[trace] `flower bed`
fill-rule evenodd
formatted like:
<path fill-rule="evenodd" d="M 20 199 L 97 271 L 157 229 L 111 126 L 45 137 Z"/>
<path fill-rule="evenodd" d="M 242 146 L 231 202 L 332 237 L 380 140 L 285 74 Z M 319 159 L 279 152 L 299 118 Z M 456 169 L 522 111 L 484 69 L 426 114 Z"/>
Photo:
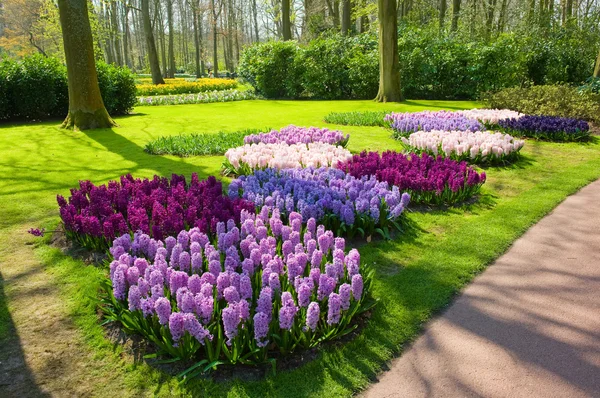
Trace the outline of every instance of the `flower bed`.
<path fill-rule="evenodd" d="M 500 120 L 512 118 L 517 119 L 521 118 L 524 114 L 514 111 L 507 109 L 472 109 L 470 110 L 456 111 L 456 113 L 460 114 L 470 119 L 477 120 L 489 127 L 498 125 Z"/>
<path fill-rule="evenodd" d="M 338 234 L 352 237 L 357 233 L 363 236 L 370 236 L 378 233 L 387 238 L 393 229 L 401 229 L 401 216 L 410 199 L 408 193 L 401 194 L 397 187 L 390 188 L 387 182 L 378 182 L 375 177 L 358 179 L 337 169 L 324 168 L 288 169 L 279 171 L 274 169 L 260 170 L 251 175 L 241 177 L 232 181 L 229 187 L 229 194 L 232 199 L 243 198 L 255 203 L 258 208 L 264 205 L 278 209 L 284 217 L 295 211 L 301 213 L 304 219 L 313 218 Z"/>
<path fill-rule="evenodd" d="M 61 195 L 57 196 L 62 221 L 68 238 L 87 248 L 95 250 L 107 249 L 115 237 L 140 230 L 156 239 L 162 239 L 169 234 L 175 234 L 186 228 L 196 227 L 206 233 L 214 233 L 217 222 L 232 219 L 238 220 L 243 209 L 254 211 L 254 204 L 240 199 L 232 199 L 223 195 L 222 184 L 213 177 L 200 181 L 194 172 L 191 179 L 191 183 L 187 185 L 184 176 L 174 174 L 171 179 L 156 176 L 152 179 L 135 179 L 130 175 L 123 176 L 119 181 L 111 181 L 107 184 L 97 186 L 88 181 L 80 181 L 80 189 L 71 189 L 71 195 L 67 200 Z"/>
<path fill-rule="evenodd" d="M 345 163 L 338 164 L 338 168 L 358 178 L 373 175 L 378 179 L 409 193 L 413 203 L 428 204 L 453 204 L 467 199 L 478 193 L 486 178 L 485 172 L 478 173 L 464 161 L 459 162 L 454 160 L 440 157 L 435 158 L 425 153 L 420 156 L 416 154 L 407 155 L 391 151 L 387 151 L 381 154 L 374 152 L 363 152 Z"/>
<path fill-rule="evenodd" d="M 506 119 L 499 121 L 499 125 L 508 132 L 518 136 L 527 137 L 551 141 L 580 141 L 589 139 L 590 135 L 589 126 L 586 121 L 575 119 L 550 116 L 537 116 L 527 115 L 517 119 Z"/>
<path fill-rule="evenodd" d="M 391 113 L 385 117 L 385 121 L 389 122 L 394 132 L 394 138 L 405 137 L 414 132 L 419 131 L 432 131 L 436 130 L 447 131 L 478 131 L 483 129 L 483 125 L 478 120 L 470 119 L 463 115 L 455 112 L 447 111 L 423 111 L 412 113 Z"/>
<path fill-rule="evenodd" d="M 333 145 L 346 146 L 350 137 L 349 135 L 344 136 L 342 132 L 337 130 L 330 130 L 325 128 L 312 127 L 308 128 L 291 125 L 281 129 L 280 131 L 274 130 L 267 133 L 249 135 L 244 138 L 244 144 L 254 144 L 258 143 L 273 144 L 284 143 L 289 145 L 302 143 L 307 144 L 315 142 L 325 143 Z"/>
<path fill-rule="evenodd" d="M 497 132 L 443 131 L 432 131 L 430 132 L 419 132 L 411 134 L 408 139 L 403 137 L 402 141 L 409 151 L 419 153 L 427 153 L 434 156 L 440 155 L 444 157 L 456 160 L 465 160 L 474 163 L 503 163 L 513 161 L 519 156 L 519 152 L 525 141 L 515 139 L 510 135 Z"/>
<path fill-rule="evenodd" d="M 372 126 L 387 127 L 389 126 L 389 122 L 383 119 L 392 111 L 355 111 L 351 112 L 331 112 L 323 118 L 326 123 L 342 125 L 361 126 Z"/>
<path fill-rule="evenodd" d="M 157 346 L 162 353 L 181 360 L 194 360 L 195 364 L 187 370 L 187 377 L 192 377 L 223 363 L 257 364 L 301 348 L 309 348 L 348 333 L 356 327 L 351 321 L 375 303 L 368 297 L 371 277 L 360 264 L 360 255 L 355 248 L 346 253 L 345 241 L 315 223 L 314 219 L 307 220 L 304 229 L 302 216 L 297 213 L 289 214 L 289 225 L 284 225 L 276 209 L 271 215 L 265 207 L 258 216 L 244 211 L 238 224 L 232 221 L 217 224 L 218 240 L 212 240 L 197 229 L 180 232 L 176 238 L 170 237 L 164 242 L 151 240 L 148 235 L 137 234 L 133 240 L 128 234 L 116 239 L 111 249 L 116 258 L 110 265 L 110 283 L 102 307 L 107 319 L 120 322 L 127 331 L 139 333 Z"/>
<path fill-rule="evenodd" d="M 248 144 L 235 148 L 229 149 L 225 154 L 226 159 L 223 165 L 224 174 L 248 175 L 254 171 L 269 168 L 281 169 L 290 168 L 297 168 L 331 166 L 351 158 L 350 152 L 342 147 L 324 143 L 315 142 L 307 144 L 297 144 L 289 145 L 284 143 L 270 144 L 259 143 L 257 144 Z"/>
<path fill-rule="evenodd" d="M 142 96 L 167 95 L 178 94 L 187 94 L 211 91 L 232 89 L 236 88 L 238 84 L 234 79 L 229 79 L 201 78 L 194 81 L 189 81 L 182 79 L 169 79 L 165 80 L 165 84 L 153 85 L 155 84 L 144 83 L 137 85 L 137 95 Z"/>
<path fill-rule="evenodd" d="M 139 96 L 137 106 L 173 105 L 206 103 L 238 101 L 243 100 L 249 100 L 258 98 L 252 90 L 241 91 L 236 89 L 228 89 L 226 90 L 204 92 L 193 94 L 158 95 L 150 96 Z"/>

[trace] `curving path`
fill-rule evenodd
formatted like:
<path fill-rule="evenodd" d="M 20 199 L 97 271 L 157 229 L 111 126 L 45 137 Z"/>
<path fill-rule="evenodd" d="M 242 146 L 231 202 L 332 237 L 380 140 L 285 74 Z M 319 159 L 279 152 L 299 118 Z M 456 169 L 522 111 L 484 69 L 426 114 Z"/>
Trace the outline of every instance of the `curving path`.
<path fill-rule="evenodd" d="M 367 397 L 600 397 L 600 179 L 567 199 L 512 245 L 509 250 L 463 291 L 462 295 L 440 316 L 427 325 L 422 335 L 398 358 L 391 363 L 389 371 L 380 375 L 379 380 L 362 394 Z"/>

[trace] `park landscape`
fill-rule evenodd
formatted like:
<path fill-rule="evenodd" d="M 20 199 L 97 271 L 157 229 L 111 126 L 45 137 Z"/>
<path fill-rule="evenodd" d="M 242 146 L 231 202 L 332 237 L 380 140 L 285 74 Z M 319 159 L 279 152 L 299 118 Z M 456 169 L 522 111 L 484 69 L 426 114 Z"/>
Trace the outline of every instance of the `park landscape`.
<path fill-rule="evenodd" d="M 174 18 L 171 1 L 166 4 L 168 32 L 151 26 L 150 17 L 162 18 L 162 5 L 140 1 L 140 25 L 107 21 L 111 30 L 98 42 L 104 7 L 76 0 L 60 0 L 54 16 L 65 49 L 49 46 L 39 54 L 26 54 L 13 26 L 3 35 L 0 70 L 0 212 L 0 391 L 2 396 L 344 396 L 366 393 L 392 359 L 401 356 L 418 339 L 432 319 L 443 315 L 470 282 L 504 253 L 522 235 L 568 197 L 600 177 L 600 111 L 598 38 L 593 49 L 569 45 L 597 33 L 598 4 L 589 2 L 586 16 L 564 9 L 562 19 L 543 4 L 534 14 L 536 29 L 547 29 L 548 56 L 536 58 L 532 30 L 523 32 L 514 15 L 527 12 L 518 5 L 501 11 L 493 28 L 489 14 L 474 14 L 480 39 L 460 37 L 460 2 L 453 1 L 451 18 L 442 13 L 422 28 L 393 0 L 348 5 L 370 17 L 361 19 L 344 7 L 338 14 L 339 31 L 331 12 L 322 14 L 333 25 L 316 32 L 289 17 L 297 7 L 284 2 L 272 22 L 281 24 L 280 35 L 270 36 L 267 22 L 246 37 L 242 27 L 235 37 L 248 45 L 236 52 L 228 36 L 219 52 L 217 33 L 232 32 L 244 16 L 233 14 L 217 29 L 215 0 L 201 14 L 193 4 L 189 22 L 184 3 Z M 127 51 L 118 41 L 144 35 L 144 40 Z M 222 1 L 217 7 L 228 10 L 253 4 Z M 191 46 L 175 56 L 174 38 Z M 190 73 L 177 73 L 184 58 L 192 63 Z M 420 46 L 434 56 L 422 58 L 413 50 Z M 200 24 L 215 21 L 202 37 Z M 206 60 L 208 43 L 212 45 L 212 63 Z M 592 382 L 581 391 L 594 396 Z M 47 29 L 38 44 L 50 43 Z M 419 4 L 422 11 L 442 5 Z M 3 11 L 17 12 L 9 3 Z"/>

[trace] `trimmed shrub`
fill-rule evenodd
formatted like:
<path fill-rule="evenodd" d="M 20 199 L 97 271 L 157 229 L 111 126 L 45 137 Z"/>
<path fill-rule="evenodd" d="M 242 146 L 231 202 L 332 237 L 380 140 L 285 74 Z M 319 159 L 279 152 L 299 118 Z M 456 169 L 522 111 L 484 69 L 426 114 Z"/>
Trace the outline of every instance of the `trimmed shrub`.
<path fill-rule="evenodd" d="M 44 57 L 40 55 L 25 57 L 22 61 L 6 60 L 0 64 L 0 120 L 13 120 L 17 119 L 34 120 L 40 120 L 65 117 L 68 110 L 68 87 L 66 67 L 57 59 Z M 97 66 L 99 84 L 104 103 L 110 115 L 127 114 L 136 102 L 134 78 L 132 73 L 125 67 L 120 67 L 99 62 Z"/>
<path fill-rule="evenodd" d="M 96 65 L 100 89 L 104 104 L 107 110 L 110 115 L 121 115 L 129 113 L 137 101 L 135 79 L 133 74 L 127 67 L 119 67 L 115 65 L 110 65 L 100 61 Z"/>
<path fill-rule="evenodd" d="M 257 93 L 269 98 L 295 98 L 299 96 L 301 89 L 299 74 L 294 60 L 299 50 L 298 44 L 293 41 L 280 42 L 276 41 L 268 42 L 248 47 L 244 51 L 240 60 L 239 71 L 240 76 L 245 79 L 256 89 Z"/>
<path fill-rule="evenodd" d="M 554 116 L 587 120 L 596 122 L 600 122 L 600 95 L 588 90 L 582 90 L 566 85 L 545 85 L 521 88 L 517 87 L 505 89 L 493 94 L 487 94 L 486 101 L 490 108 L 505 108 L 517 111 L 525 114 Z"/>
<path fill-rule="evenodd" d="M 21 62 L 10 60 L 4 61 L 0 67 L 2 94 L 5 109 L 0 115 L 0 119 L 16 119 L 39 120 L 66 115 L 68 108 L 68 91 L 66 69 L 57 59 L 47 58 L 39 55 L 24 58 Z"/>

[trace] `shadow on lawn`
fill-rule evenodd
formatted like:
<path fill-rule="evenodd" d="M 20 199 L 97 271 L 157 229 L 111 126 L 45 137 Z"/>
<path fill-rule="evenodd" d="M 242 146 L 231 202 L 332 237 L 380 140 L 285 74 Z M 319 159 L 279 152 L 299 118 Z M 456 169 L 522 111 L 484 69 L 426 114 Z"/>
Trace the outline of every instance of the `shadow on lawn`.
<path fill-rule="evenodd" d="M 161 156 L 151 155 L 145 152 L 143 148 L 112 129 L 100 129 L 96 130 L 88 130 L 81 133 L 105 147 L 107 151 L 120 155 L 124 159 L 135 163 L 134 167 L 128 168 L 128 172 L 132 174 L 144 169 L 148 170 L 152 170 L 161 175 L 168 176 L 174 173 L 185 175 L 188 180 L 192 172 L 197 172 L 200 178 L 205 178 L 209 175 L 203 167 L 191 164 L 186 162 L 182 159 L 177 160 Z M 118 175 L 113 178 L 118 178 Z"/>
<path fill-rule="evenodd" d="M 4 397 L 19 396 L 46 397 L 50 397 L 49 394 L 40 390 L 35 381 L 33 373 L 27 364 L 24 354 L 21 341 L 18 335 L 7 306 L 7 299 L 4 292 L 5 280 L 0 272 L 0 320 L 3 324 L 0 332 L 4 334 L 0 336 L 0 371 L 0 396 Z"/>

